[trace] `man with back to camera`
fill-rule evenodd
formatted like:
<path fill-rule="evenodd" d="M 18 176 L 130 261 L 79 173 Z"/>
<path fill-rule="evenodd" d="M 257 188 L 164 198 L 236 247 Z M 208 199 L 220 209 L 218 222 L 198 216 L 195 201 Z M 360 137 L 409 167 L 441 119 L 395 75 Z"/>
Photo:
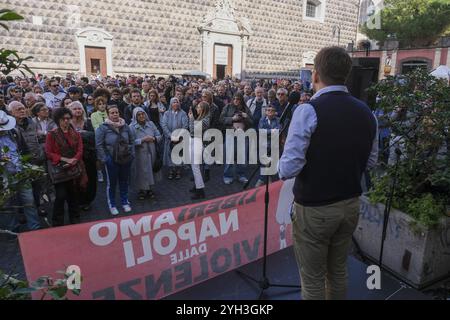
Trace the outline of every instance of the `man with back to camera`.
<path fill-rule="evenodd" d="M 294 249 L 301 276 L 302 296 L 303 300 L 345 299 L 347 291 L 347 258 L 351 243 L 353 233 L 357 226 L 359 215 L 359 198 L 362 193 L 361 180 L 364 171 L 376 164 L 378 152 L 377 121 L 366 104 L 350 95 L 345 85 L 352 68 L 351 58 L 344 49 L 337 47 L 329 47 L 321 50 L 315 58 L 315 69 L 312 76 L 315 94 L 309 102 L 296 109 L 293 116 L 284 151 L 279 163 L 278 171 L 282 180 L 296 178 L 293 190 L 295 200 L 292 212 Z"/>

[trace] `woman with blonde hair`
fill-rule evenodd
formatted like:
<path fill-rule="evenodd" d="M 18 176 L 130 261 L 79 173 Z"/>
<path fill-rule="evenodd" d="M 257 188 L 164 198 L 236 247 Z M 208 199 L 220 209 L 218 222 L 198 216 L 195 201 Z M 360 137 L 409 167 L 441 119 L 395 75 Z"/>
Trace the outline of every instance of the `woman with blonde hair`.
<path fill-rule="evenodd" d="M 106 108 L 107 106 L 107 102 L 105 98 L 101 96 L 100 96 L 95 99 L 94 104 L 94 110 L 95 110 L 91 115 L 92 127 L 93 125 L 94 130 L 101 126 L 100 125 L 104 123 L 107 118 Z"/>
<path fill-rule="evenodd" d="M 192 107 L 189 113 L 189 127 L 191 138 L 190 144 L 191 160 L 191 166 L 194 177 L 195 187 L 191 191 L 195 195 L 190 199 L 194 200 L 205 199 L 205 194 L 204 190 L 205 186 L 204 181 L 201 173 L 200 166 L 202 162 L 203 148 L 203 135 L 205 131 L 209 129 L 210 123 L 210 105 L 206 102 L 203 101 L 196 105 L 195 110 L 196 118 Z"/>
<path fill-rule="evenodd" d="M 71 125 L 81 136 L 83 144 L 83 159 L 88 177 L 89 177 L 86 190 L 81 190 L 79 197 L 79 202 L 83 210 L 89 210 L 91 203 L 95 200 L 97 188 L 97 180 L 96 173 L 97 175 L 95 141 L 95 132 L 90 119 L 87 116 L 82 104 L 78 101 L 74 101 L 68 106 L 72 114 Z"/>
<path fill-rule="evenodd" d="M 148 99 L 144 104 L 144 105 L 147 109 L 148 116 L 150 121 L 152 121 L 157 127 L 161 134 L 162 133 L 161 122 L 161 120 L 166 110 L 166 108 L 160 101 L 158 93 L 156 90 L 153 89 L 148 92 Z"/>
<path fill-rule="evenodd" d="M 107 114 L 106 110 L 107 104 L 107 100 L 102 96 L 100 96 L 95 99 L 94 104 L 94 110 L 96 111 L 91 114 L 91 120 L 94 130 L 96 130 L 104 123 L 107 118 Z M 104 181 L 103 170 L 103 166 L 98 160 L 97 165 L 97 174 L 98 182 L 102 182 Z"/>

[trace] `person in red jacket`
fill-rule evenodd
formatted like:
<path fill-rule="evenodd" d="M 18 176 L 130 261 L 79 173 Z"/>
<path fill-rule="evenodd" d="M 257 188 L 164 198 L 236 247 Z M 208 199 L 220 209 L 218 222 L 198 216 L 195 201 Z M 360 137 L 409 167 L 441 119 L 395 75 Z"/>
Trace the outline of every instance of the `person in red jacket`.
<path fill-rule="evenodd" d="M 80 215 L 77 195 L 80 189 L 86 188 L 87 184 L 87 177 L 83 161 L 83 143 L 80 134 L 74 129 L 70 123 L 72 115 L 69 109 L 65 108 L 58 108 L 54 113 L 53 118 L 58 127 L 48 133 L 46 140 L 45 149 L 47 157 L 53 165 L 60 165 L 64 167 L 71 166 L 80 165 L 81 170 L 81 174 L 77 177 L 68 181 L 54 184 L 56 195 L 53 210 L 53 226 L 60 226 L 64 225 L 64 206 L 66 201 L 68 205 L 70 224 L 74 224 L 79 223 Z"/>

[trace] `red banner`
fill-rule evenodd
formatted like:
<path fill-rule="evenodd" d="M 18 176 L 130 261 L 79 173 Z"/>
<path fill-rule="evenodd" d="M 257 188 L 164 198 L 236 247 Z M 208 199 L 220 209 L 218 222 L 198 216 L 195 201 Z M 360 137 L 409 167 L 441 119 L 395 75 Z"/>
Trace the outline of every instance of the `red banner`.
<path fill-rule="evenodd" d="M 21 234 L 19 238 L 27 276 L 30 282 L 44 275 L 61 278 L 56 272 L 72 265 L 79 266 L 82 278 L 80 298 L 69 293 L 68 299 L 159 299 L 240 267 L 262 257 L 264 234 L 264 202 L 265 186 L 233 195 L 183 207 L 83 224 L 49 229 Z M 292 201 L 292 182 L 278 182 L 270 185 L 269 220 L 268 231 L 268 254 L 274 253 L 292 244 L 289 212 Z"/>

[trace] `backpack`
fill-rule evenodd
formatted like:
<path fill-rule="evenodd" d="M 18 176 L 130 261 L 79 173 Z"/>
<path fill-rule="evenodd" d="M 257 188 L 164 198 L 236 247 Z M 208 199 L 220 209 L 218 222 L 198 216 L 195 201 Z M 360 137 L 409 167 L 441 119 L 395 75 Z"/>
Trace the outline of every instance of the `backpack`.
<path fill-rule="evenodd" d="M 112 160 L 116 163 L 122 165 L 124 165 L 130 163 L 133 159 L 132 160 L 132 155 L 129 148 L 129 141 L 123 137 L 122 133 L 121 135 L 122 130 L 119 132 L 112 130 L 118 134 L 118 138 L 117 139 L 113 148 Z M 129 135 L 129 130 L 128 133 Z"/>

